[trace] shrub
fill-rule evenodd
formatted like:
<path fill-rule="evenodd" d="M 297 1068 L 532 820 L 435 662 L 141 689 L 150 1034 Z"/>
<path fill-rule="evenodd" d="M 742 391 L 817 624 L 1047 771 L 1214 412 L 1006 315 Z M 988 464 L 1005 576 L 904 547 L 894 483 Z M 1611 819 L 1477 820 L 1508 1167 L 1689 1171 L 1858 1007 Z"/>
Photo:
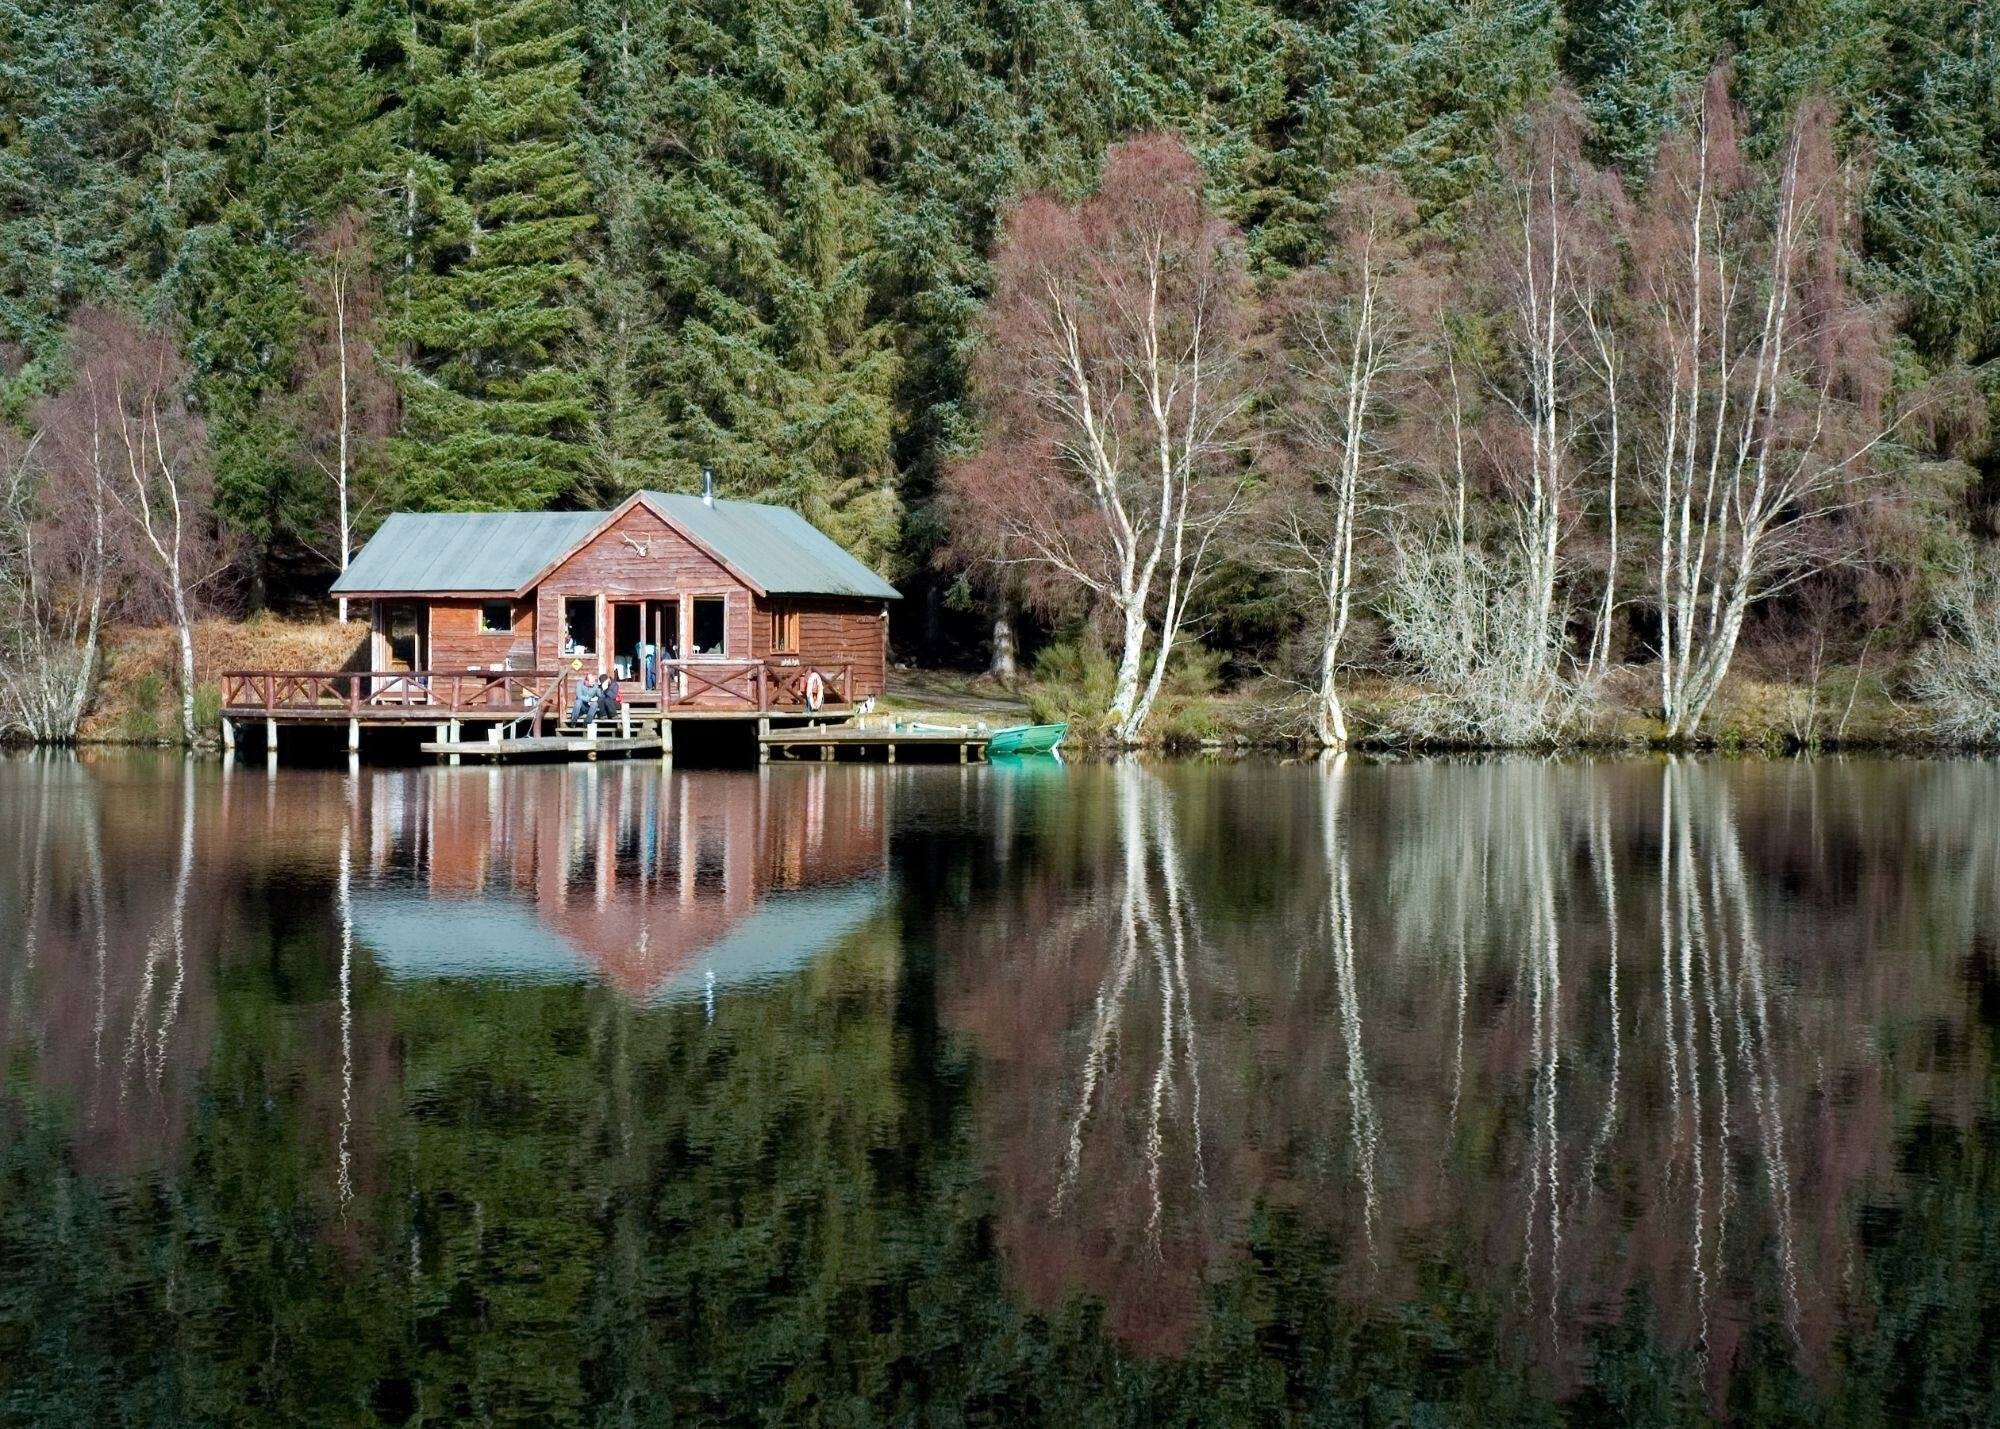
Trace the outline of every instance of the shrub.
<path fill-rule="evenodd" d="M 222 699 L 219 685 L 214 682 L 203 682 L 197 686 L 194 699 L 194 723 L 198 738 L 213 734 L 219 727 Z"/>
<path fill-rule="evenodd" d="M 119 732 L 121 738 L 131 742 L 144 743 L 158 742 L 161 737 L 159 707 L 164 688 L 164 680 L 160 673 L 149 671 L 134 678 L 130 686 L 129 700 Z"/>
<path fill-rule="evenodd" d="M 1953 743 L 1980 744 L 2000 743 L 2000 567 L 1962 572 L 1945 587 L 1938 608 L 1939 639 L 1918 656 L 1912 688 L 1929 707 L 1932 730 L 1940 738 Z"/>
<path fill-rule="evenodd" d="M 1551 743 L 1574 725 L 1586 698 L 1581 688 L 1563 675 L 1560 620 L 1541 630 L 1523 615 L 1533 607 L 1532 593 L 1520 564 L 1443 542 L 1398 543 L 1382 608 L 1396 649 L 1409 670 L 1426 688 L 1398 713 L 1398 722 L 1410 738 L 1444 744 L 1524 746 Z"/>
<path fill-rule="evenodd" d="M 1117 662 L 1088 632 L 1058 639 L 1038 652 L 1026 694 L 1032 718 L 1039 723 L 1068 722 L 1076 733 L 1101 736 L 1110 730 L 1108 710 L 1116 684 Z M 1219 726 L 1210 697 L 1219 687 L 1223 655 L 1189 641 L 1179 645 L 1169 663 L 1148 733 L 1160 742 L 1188 744 L 1215 737 Z"/>

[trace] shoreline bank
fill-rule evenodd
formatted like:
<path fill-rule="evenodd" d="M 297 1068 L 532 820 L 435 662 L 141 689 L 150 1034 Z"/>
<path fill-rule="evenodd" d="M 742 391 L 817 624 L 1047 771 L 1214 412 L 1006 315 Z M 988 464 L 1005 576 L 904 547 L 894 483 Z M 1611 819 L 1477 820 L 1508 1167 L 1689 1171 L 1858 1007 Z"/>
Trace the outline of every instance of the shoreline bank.
<path fill-rule="evenodd" d="M 1806 753 L 1873 753 L 1902 756 L 2000 753 L 2000 742 L 1963 742 L 1941 737 L 1924 706 L 1898 699 L 1892 673 L 1844 666 L 1823 671 L 1813 683 L 1734 675 L 1725 684 L 1703 729 L 1693 738 L 1669 739 L 1641 702 L 1647 689 L 1645 666 L 1620 671 L 1568 736 L 1526 743 L 1426 737 L 1413 731 L 1418 704 L 1435 693 L 1382 677 L 1358 675 L 1346 699 L 1352 753 L 1412 757 L 1521 753 L 1552 755 L 1637 755 L 1653 753 L 1790 756 Z M 1069 720 L 1068 750 L 1097 756 L 1126 752 L 1094 725 L 1089 691 L 1025 679 L 1008 686 L 977 672 L 895 665 L 877 717 L 1001 726 Z M 1262 754 L 1290 758 L 1317 755 L 1322 747 L 1300 734 L 1296 689 L 1257 679 L 1231 689 L 1178 695 L 1161 703 L 1152 732 L 1132 750 L 1152 754 Z M 122 626 L 108 633 L 96 691 L 73 748 L 189 748 L 180 738 L 170 629 Z M 365 638 L 365 628 L 328 622 L 294 622 L 267 616 L 244 621 L 208 620 L 196 626 L 198 749 L 218 749 L 219 675 L 224 668 L 335 669 L 350 664 Z M 0 737 L 0 747 L 33 747 L 33 741 Z"/>

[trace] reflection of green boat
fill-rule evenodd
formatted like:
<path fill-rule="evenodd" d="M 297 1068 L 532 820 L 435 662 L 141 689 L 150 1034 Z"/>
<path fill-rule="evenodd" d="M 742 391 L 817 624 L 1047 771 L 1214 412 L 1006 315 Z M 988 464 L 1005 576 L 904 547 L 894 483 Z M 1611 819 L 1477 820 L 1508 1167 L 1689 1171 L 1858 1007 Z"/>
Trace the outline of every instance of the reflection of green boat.
<path fill-rule="evenodd" d="M 1016 726 L 995 731 L 990 738 L 986 750 L 989 757 L 1032 753 L 1045 753 L 1055 750 L 1067 733 L 1067 723 Z"/>

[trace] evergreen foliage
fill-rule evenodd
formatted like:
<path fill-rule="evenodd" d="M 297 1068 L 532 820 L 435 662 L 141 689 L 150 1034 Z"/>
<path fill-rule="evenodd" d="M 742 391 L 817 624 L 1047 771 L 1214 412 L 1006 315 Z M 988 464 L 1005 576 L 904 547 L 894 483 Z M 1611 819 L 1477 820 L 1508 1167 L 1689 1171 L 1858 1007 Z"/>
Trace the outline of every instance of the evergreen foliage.
<path fill-rule="evenodd" d="M 941 0 L 163 0 L 130 8 L 97 0 L 0 0 L 0 410 L 14 419 L 66 380 L 61 330 L 79 305 L 125 308 L 178 334 L 212 441 L 220 511 L 282 588 L 316 594 L 324 573 L 305 555 L 325 494 L 300 476 L 299 366 L 310 323 L 310 235 L 348 205 L 369 215 L 391 329 L 377 356 L 400 386 L 393 465 L 400 505 L 494 508 L 605 501 L 642 486 L 688 489 L 710 464 L 730 494 L 792 503 L 894 576 L 919 579 L 939 536 L 930 508 L 940 466 L 971 441 L 967 375 L 999 206 L 1029 188 L 1087 191 L 1108 143 L 1145 128 L 1178 130 L 1202 160 L 1217 209 L 1243 228 L 1260 281 L 1323 257 L 1328 199 L 1360 170 L 1393 170 L 1436 234 L 1461 233 L 1503 129 L 1562 78 L 1581 93 L 1596 152 L 1639 188 L 1656 141 L 1714 60 L 1731 55 L 1758 134 L 1808 92 L 1831 98 L 1847 148 L 1873 165 L 1865 232 L 1871 282 L 1901 300 L 1909 349 L 1931 365 L 2000 354 L 2000 31 L 1985 0 L 1795 0 L 1744 9 L 1709 0 L 1197 0 Z"/>
<path fill-rule="evenodd" d="M 406 430 L 399 444 L 405 500 L 423 508 L 505 509 L 542 507 L 572 494 L 589 468 L 590 389 L 581 365 L 585 236 L 594 224 L 580 132 L 583 65 L 581 33 L 565 0 L 429 0 L 413 8 L 404 64 L 406 171 L 416 176 L 410 266 L 402 284 L 399 334 L 411 350 L 403 365 Z"/>

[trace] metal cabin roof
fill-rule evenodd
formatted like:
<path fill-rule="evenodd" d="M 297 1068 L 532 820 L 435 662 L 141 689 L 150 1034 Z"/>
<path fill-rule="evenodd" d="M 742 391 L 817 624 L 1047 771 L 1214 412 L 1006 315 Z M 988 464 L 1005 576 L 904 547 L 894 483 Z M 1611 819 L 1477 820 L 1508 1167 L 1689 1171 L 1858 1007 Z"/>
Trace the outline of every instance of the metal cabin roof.
<path fill-rule="evenodd" d="M 490 979 L 526 983 L 566 983 L 604 976 L 604 958 L 577 946 L 538 918 L 531 907 L 504 895 L 440 901 L 416 891 L 359 888 L 352 899 L 354 935 L 388 977 L 395 980 Z M 749 915 L 705 945 L 675 959 L 647 994 L 648 1002 L 665 1002 L 704 994 L 711 977 L 718 988 L 774 981 L 803 967 L 837 945 L 885 906 L 894 885 L 879 873 L 843 884 L 775 892 L 760 898 Z"/>
<path fill-rule="evenodd" d="M 532 513 L 392 513 L 331 588 L 332 595 L 361 592 L 514 592 L 525 587 L 599 528 L 612 512 Z M 695 496 L 645 492 L 640 496 L 757 586 L 771 594 L 848 596 L 897 600 L 899 593 L 868 567 L 789 507 L 717 499 L 711 507 Z"/>
<path fill-rule="evenodd" d="M 813 594 L 898 599 L 900 592 L 790 507 L 717 499 L 711 506 L 697 496 L 646 491 L 641 496 L 766 592 L 774 594 Z"/>
<path fill-rule="evenodd" d="M 331 588 L 332 595 L 350 592 L 513 592 L 532 580 L 543 568 L 589 534 L 604 520 L 605 512 L 397 513 L 390 515 Z"/>

